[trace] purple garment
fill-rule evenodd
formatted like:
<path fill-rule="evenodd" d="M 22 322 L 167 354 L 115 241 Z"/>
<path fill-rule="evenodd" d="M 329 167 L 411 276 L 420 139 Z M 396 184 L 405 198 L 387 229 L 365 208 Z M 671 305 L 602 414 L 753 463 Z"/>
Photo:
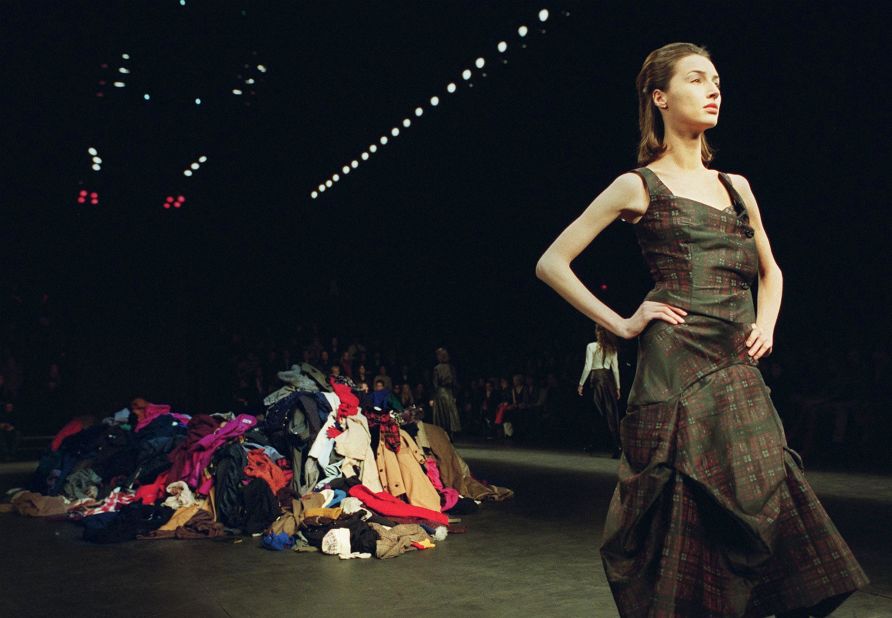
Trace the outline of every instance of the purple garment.
<path fill-rule="evenodd" d="M 183 465 L 182 477 L 192 489 L 197 488 L 201 480 L 201 473 L 210 463 L 216 450 L 228 441 L 245 433 L 251 429 L 257 424 L 257 419 L 252 415 L 242 414 L 201 439 L 193 446 L 189 460 Z"/>

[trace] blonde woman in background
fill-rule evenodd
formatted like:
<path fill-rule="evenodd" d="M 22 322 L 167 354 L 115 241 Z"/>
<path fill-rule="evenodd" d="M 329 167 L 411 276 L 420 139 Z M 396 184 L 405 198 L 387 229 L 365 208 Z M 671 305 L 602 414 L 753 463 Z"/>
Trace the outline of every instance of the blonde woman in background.
<path fill-rule="evenodd" d="M 618 401 L 621 391 L 616 337 L 599 325 L 596 328 L 596 340 L 588 344 L 586 348 L 584 369 L 579 381 L 577 392 L 582 397 L 585 383 L 587 380 L 592 391 L 593 404 L 601 419 L 605 419 L 610 433 L 613 446 L 613 458 L 618 458 L 621 451 L 619 435 L 619 410 Z M 592 422 L 593 439 L 597 432 L 596 422 Z M 593 443 L 586 450 L 590 452 L 594 447 Z"/>

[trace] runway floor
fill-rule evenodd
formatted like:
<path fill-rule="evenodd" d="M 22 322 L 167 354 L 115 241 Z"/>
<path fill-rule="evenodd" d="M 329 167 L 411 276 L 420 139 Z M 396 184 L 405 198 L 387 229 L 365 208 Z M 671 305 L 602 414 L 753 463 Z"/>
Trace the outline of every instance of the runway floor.
<path fill-rule="evenodd" d="M 464 518 L 468 533 L 452 535 L 434 550 L 412 553 L 390 560 L 340 560 L 332 556 L 262 551 L 256 539 L 213 541 L 163 541 L 97 546 L 82 542 L 78 526 L 0 513 L 1 580 L 0 616 L 212 616 L 261 616 L 304 615 L 331 616 L 589 616 L 609 618 L 617 615 L 597 551 L 606 509 L 615 484 L 616 462 L 608 457 L 504 445 L 468 444 L 458 448 L 478 477 L 516 490 L 515 499 L 502 503 L 484 503 L 478 513 Z M 833 616 L 859 618 L 892 616 L 892 485 L 887 475 L 811 471 L 807 476 L 873 582 L 867 589 L 852 596 Z M 21 484 L 34 469 L 34 462 L 0 464 L 0 490 Z"/>

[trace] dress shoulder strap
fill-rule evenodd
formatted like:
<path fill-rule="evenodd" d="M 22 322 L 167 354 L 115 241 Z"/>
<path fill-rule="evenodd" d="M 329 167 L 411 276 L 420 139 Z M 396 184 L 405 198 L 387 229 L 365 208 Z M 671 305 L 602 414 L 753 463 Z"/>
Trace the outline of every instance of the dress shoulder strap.
<path fill-rule="evenodd" d="M 651 199 L 660 196 L 671 196 L 672 194 L 655 173 L 646 167 L 640 167 L 631 171 L 640 176 L 643 180 L 647 188 Z"/>
<path fill-rule="evenodd" d="M 734 186 L 733 182 L 727 174 L 723 172 L 718 172 L 720 180 L 724 185 L 732 198 L 734 210 L 738 216 L 748 215 L 745 203 L 742 197 Z"/>

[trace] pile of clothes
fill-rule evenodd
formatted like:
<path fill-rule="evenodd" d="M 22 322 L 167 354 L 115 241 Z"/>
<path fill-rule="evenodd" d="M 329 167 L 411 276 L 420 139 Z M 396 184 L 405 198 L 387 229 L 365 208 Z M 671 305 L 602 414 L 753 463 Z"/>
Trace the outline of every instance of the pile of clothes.
<path fill-rule="evenodd" d="M 420 408 L 403 409 L 389 391 L 361 392 L 347 377 L 327 378 L 314 367 L 304 364 L 278 374 L 284 385 L 264 399 L 265 413 L 259 417 L 229 413 L 188 415 L 172 411 L 170 406 L 144 402 L 118 412 L 98 423 L 80 417 L 64 426 L 40 461 L 27 489 L 12 494 L 11 507 L 23 515 L 66 519 L 83 525 L 83 539 L 96 543 L 168 539 L 220 539 L 240 535 L 259 536 L 263 549 L 326 553 L 343 558 L 390 558 L 409 551 L 432 549 L 451 532 L 464 532 L 460 516 L 474 512 L 483 500 L 501 501 L 512 496 L 513 491 L 476 480 L 442 428 L 422 421 Z"/>

